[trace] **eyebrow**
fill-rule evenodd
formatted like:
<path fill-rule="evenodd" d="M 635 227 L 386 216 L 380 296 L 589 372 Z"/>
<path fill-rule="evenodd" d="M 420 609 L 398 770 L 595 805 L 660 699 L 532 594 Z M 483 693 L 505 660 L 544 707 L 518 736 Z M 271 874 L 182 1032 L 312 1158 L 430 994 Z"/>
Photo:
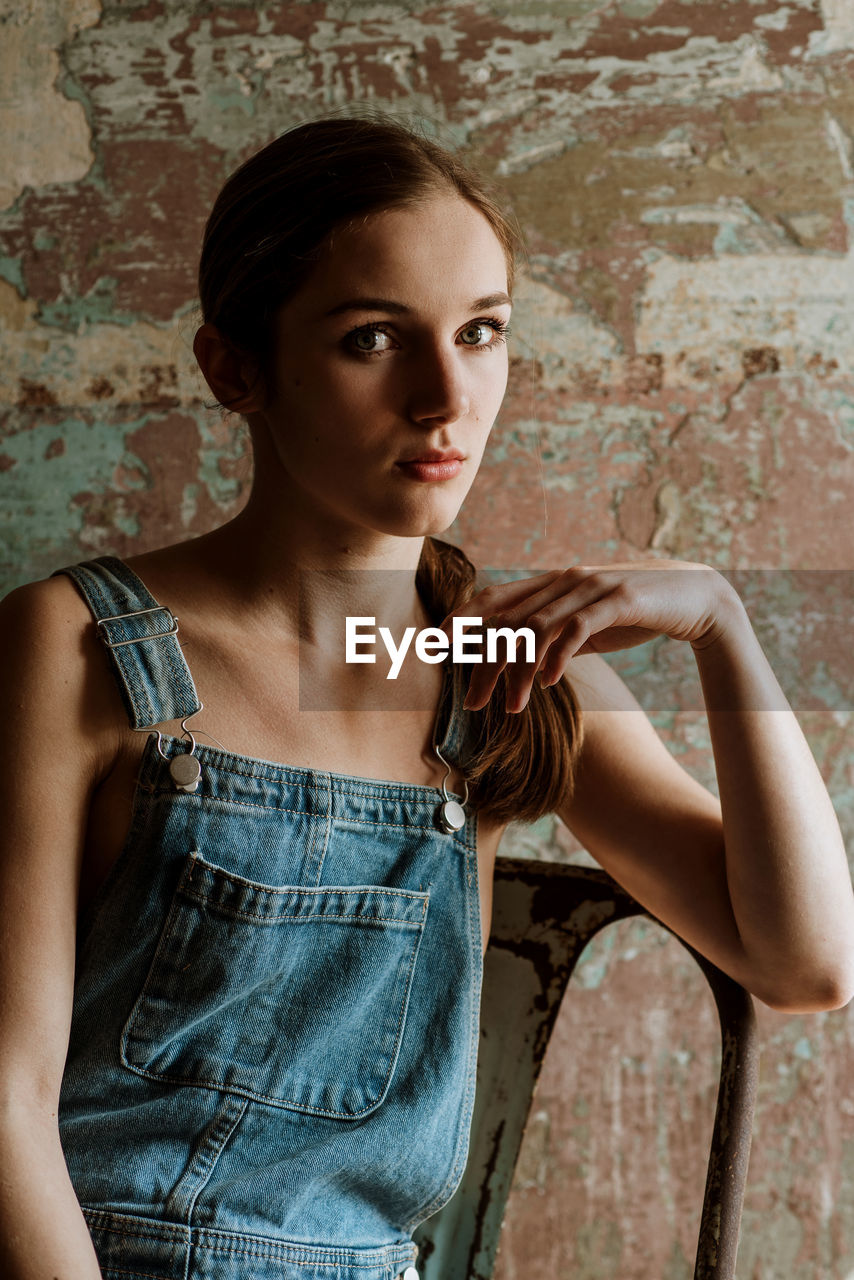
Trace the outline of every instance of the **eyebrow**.
<path fill-rule="evenodd" d="M 340 303 L 324 314 L 329 317 L 352 311 L 377 311 L 392 314 L 410 314 L 412 309 L 401 303 L 388 299 L 373 297 L 357 297 Z M 469 305 L 472 311 L 483 310 L 502 305 L 512 305 L 510 297 L 504 292 L 496 292 L 475 300 Z"/>

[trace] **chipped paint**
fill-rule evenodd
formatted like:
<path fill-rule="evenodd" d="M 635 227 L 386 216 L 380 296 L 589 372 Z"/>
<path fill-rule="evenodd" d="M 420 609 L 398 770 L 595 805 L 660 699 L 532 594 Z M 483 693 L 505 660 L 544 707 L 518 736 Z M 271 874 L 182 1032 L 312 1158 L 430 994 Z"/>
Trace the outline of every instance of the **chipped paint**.
<path fill-rule="evenodd" d="M 0 409 L 5 406 L 27 407 L 35 394 L 44 402 L 77 406 L 150 404 L 193 405 L 204 400 L 206 389 L 192 355 L 191 330 L 178 325 L 160 326 L 138 320 L 123 324 L 90 322 L 81 314 L 71 334 L 54 323 L 45 323 L 33 299 L 22 300 L 11 286 L 0 280 L 0 315 L 9 327 L 4 338 L 4 353 L 9 353 L 0 372 Z"/>
<path fill-rule="evenodd" d="M 663 355 L 666 384 L 679 385 L 682 380 L 680 365 L 701 360 L 711 348 L 716 352 L 716 371 L 723 380 L 739 381 L 745 351 L 763 347 L 777 352 L 777 369 L 801 369 L 814 357 L 842 368 L 854 368 L 854 251 L 844 255 L 804 254 L 781 247 L 777 253 L 756 252 L 739 255 L 738 271 L 734 270 L 726 252 L 720 252 L 712 259 L 686 260 L 665 255 L 649 266 L 641 297 L 636 339 L 640 349 Z"/>
<path fill-rule="evenodd" d="M 823 21 L 822 28 L 811 33 L 808 52 L 810 56 L 819 57 L 838 52 L 846 52 L 854 49 L 854 12 L 847 0 L 820 0 L 820 4 Z"/>
<path fill-rule="evenodd" d="M 10 207 L 27 186 L 72 182 L 85 176 L 93 161 L 89 127 L 82 104 L 62 93 L 59 49 L 65 41 L 97 23 L 101 13 L 98 0 L 14 0 L 3 9 L 0 46 L 0 82 L 4 86 L 0 105 L 0 131 L 4 141 L 0 153 L 0 210 Z"/>

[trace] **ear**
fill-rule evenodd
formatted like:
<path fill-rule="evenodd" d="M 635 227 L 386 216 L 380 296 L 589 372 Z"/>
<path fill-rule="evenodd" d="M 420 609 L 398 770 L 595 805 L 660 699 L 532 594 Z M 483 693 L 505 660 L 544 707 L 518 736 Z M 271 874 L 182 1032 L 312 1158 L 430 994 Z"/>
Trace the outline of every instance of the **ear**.
<path fill-rule="evenodd" d="M 219 403 L 228 410 L 242 414 L 254 412 L 263 407 L 263 389 L 259 384 L 255 362 L 237 350 L 229 340 L 212 323 L 206 322 L 197 330 L 193 344 L 193 351 L 205 380 Z"/>

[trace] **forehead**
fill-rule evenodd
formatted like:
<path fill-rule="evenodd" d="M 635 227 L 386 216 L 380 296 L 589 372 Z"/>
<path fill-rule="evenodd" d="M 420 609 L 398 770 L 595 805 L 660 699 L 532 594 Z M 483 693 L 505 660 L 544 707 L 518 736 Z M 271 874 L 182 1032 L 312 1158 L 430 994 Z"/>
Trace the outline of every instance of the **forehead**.
<path fill-rule="evenodd" d="M 504 249 L 486 217 L 475 207 L 455 194 L 433 196 L 416 205 L 386 210 L 373 214 L 360 226 L 336 233 L 303 291 L 302 301 L 313 310 L 328 310 L 343 297 L 366 293 L 391 297 L 415 308 L 452 304 L 459 299 L 470 299 L 507 290 L 507 264 Z"/>

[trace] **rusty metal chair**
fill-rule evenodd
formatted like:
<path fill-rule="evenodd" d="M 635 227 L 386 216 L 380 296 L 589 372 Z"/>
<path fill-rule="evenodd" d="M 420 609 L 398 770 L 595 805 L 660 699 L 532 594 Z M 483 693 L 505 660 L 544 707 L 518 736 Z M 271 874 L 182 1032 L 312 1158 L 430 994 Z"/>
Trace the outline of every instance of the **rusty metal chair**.
<path fill-rule="evenodd" d="M 493 925 L 485 962 L 478 1083 L 469 1160 L 462 1184 L 448 1205 L 421 1227 L 415 1238 L 420 1246 L 418 1269 L 423 1280 L 491 1280 L 502 1220 L 533 1094 L 554 1022 L 575 964 L 589 940 L 605 925 L 633 916 L 648 914 L 602 870 L 524 860 L 497 860 Z M 718 1008 L 722 1040 L 722 1062 L 694 1275 L 695 1280 L 734 1280 L 737 1244 L 747 1170 L 758 1069 L 758 1054 L 753 1003 L 747 991 L 687 946 L 704 973 Z M 508 1043 L 506 1027 L 514 1028 L 513 1043 Z"/>

